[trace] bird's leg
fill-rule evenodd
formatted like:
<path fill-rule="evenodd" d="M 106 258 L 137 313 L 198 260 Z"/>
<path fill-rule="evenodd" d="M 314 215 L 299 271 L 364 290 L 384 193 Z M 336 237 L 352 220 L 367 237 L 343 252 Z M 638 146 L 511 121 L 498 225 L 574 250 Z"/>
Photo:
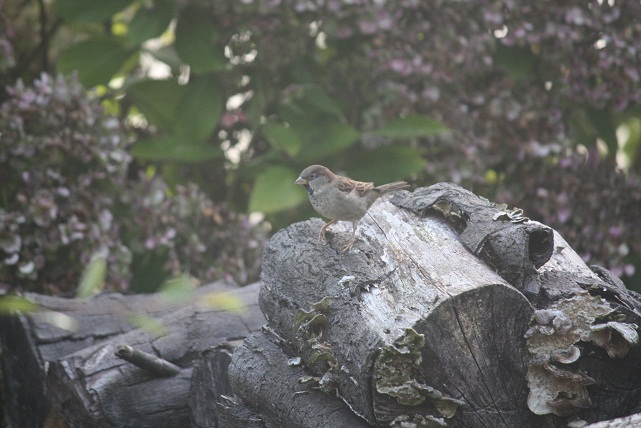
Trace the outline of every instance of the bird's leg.
<path fill-rule="evenodd" d="M 350 239 L 342 248 L 342 252 L 345 252 L 352 248 L 353 244 L 354 244 L 356 239 L 355 235 L 356 229 L 358 225 L 358 221 L 354 221 L 356 222 L 352 222 L 353 230 L 352 235 Z"/>
<path fill-rule="evenodd" d="M 331 221 L 327 223 L 321 228 L 319 236 L 319 244 L 323 243 L 326 231 L 327 228 L 334 223 L 335 223 L 339 220 L 331 220 Z"/>

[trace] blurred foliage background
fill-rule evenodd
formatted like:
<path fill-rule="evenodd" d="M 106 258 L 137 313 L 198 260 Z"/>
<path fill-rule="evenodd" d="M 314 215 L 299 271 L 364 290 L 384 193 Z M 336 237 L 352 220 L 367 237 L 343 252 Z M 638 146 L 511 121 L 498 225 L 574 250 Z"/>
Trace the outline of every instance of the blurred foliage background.
<path fill-rule="evenodd" d="M 641 195 L 639 143 L 641 139 L 641 3 L 637 0 L 570 0 L 565 2 L 368 0 L 115 0 L 94 2 L 83 0 L 0 1 L 0 281 L 5 289 L 25 289 L 63 294 L 100 286 L 121 291 L 151 291 L 170 278 L 189 276 L 203 282 L 227 276 L 242 284 L 258 278 L 263 240 L 276 229 L 313 215 L 304 191 L 292 185 L 300 170 L 317 162 L 354 178 L 379 183 L 405 178 L 420 186 L 450 180 L 490 199 L 525 209 L 526 215 L 556 228 L 587 262 L 607 267 L 641 292 Z"/>

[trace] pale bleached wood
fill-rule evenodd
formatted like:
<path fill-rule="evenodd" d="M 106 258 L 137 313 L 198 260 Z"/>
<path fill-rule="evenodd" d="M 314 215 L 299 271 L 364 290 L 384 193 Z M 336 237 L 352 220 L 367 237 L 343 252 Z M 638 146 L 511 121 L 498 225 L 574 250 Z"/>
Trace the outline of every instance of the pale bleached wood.
<path fill-rule="evenodd" d="M 439 218 L 421 218 L 386 201 L 378 201 L 360 223 L 354 250 L 341 255 L 340 247 L 349 236 L 349 226 L 340 224 L 328 233 L 329 245 L 318 245 L 315 240 L 322 223 L 317 220 L 296 224 L 276 234 L 266 248 L 260 304 L 271 327 L 294 347 L 311 371 L 332 382 L 338 395 L 370 423 L 383 425 L 405 418 L 411 421 L 427 418 L 477 426 L 511 426 L 518 423 L 535 427 L 540 421 L 525 410 L 526 389 L 523 333 L 533 312 L 527 299 L 463 246 L 452 229 Z M 419 405 L 404 405 L 397 397 L 381 392 L 391 377 L 382 358 L 383 349 L 404 348 L 399 342 L 409 338 L 408 328 L 423 336 L 425 343 L 416 347 L 417 355 L 402 363 L 402 356 L 394 357 L 390 363 L 397 363 L 402 380 L 397 382 L 398 394 L 407 394 L 409 400 L 425 400 Z M 305 332 L 297 328 L 296 315 L 308 311 L 325 316 L 327 320 Z M 312 305 L 326 297 L 332 300 L 328 308 L 314 310 Z M 326 350 L 331 363 L 316 359 L 319 345 Z"/>

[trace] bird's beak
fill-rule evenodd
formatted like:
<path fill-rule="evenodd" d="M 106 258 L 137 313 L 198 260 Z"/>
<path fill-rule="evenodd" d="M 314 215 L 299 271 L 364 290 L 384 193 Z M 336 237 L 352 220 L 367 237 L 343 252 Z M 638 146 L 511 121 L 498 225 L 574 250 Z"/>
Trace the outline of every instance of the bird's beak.
<path fill-rule="evenodd" d="M 308 180 L 305 179 L 299 176 L 296 180 L 295 183 L 297 185 L 304 185 L 308 184 Z"/>

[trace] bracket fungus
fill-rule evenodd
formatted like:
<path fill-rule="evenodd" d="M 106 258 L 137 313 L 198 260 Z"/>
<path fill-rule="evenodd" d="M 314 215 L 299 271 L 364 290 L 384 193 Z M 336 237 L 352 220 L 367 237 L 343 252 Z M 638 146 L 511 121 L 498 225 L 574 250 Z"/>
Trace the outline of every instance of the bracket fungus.
<path fill-rule="evenodd" d="M 594 379 L 579 369 L 575 363 L 584 356 L 582 351 L 583 343 L 591 342 L 605 350 L 610 358 L 624 358 L 630 347 L 638 344 L 639 338 L 634 325 L 615 321 L 603 321 L 609 319 L 615 319 L 620 314 L 603 299 L 595 297 L 584 291 L 569 299 L 561 299 L 553 304 L 548 309 L 535 311 L 533 315 L 533 324 L 525 334 L 531 358 L 528 368 L 527 379 L 530 390 L 528 398 L 528 406 L 532 412 L 539 415 L 552 414 L 559 416 L 569 416 L 579 410 L 588 408 L 591 404 L 588 390 L 584 387 L 595 383 Z"/>

